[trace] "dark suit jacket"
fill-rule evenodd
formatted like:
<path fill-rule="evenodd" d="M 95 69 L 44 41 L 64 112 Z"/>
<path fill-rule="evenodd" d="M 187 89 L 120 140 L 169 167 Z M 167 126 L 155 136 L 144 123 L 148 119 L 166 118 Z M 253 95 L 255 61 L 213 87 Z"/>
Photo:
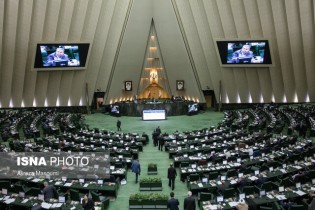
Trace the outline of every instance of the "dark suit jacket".
<path fill-rule="evenodd" d="M 94 210 L 94 203 L 92 199 L 90 198 L 89 197 L 87 202 L 86 204 L 83 198 L 82 202 L 82 206 L 84 210 Z"/>
<path fill-rule="evenodd" d="M 189 196 L 190 197 L 186 197 L 184 201 L 184 210 L 196 210 L 196 208 L 195 199 L 193 197 Z"/>
<path fill-rule="evenodd" d="M 169 169 L 168 167 L 168 179 L 175 178 L 176 178 L 177 174 L 176 169 L 174 167 L 170 167 Z"/>
<path fill-rule="evenodd" d="M 179 204 L 179 203 L 178 199 L 172 198 L 170 198 L 167 203 L 167 208 L 170 210 L 179 210 L 178 206 Z"/>

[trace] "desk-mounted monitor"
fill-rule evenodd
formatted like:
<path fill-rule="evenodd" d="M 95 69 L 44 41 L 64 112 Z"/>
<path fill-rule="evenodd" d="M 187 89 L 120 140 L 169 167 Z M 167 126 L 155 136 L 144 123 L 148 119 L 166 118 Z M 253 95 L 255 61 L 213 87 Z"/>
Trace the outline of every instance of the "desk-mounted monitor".
<path fill-rule="evenodd" d="M 273 62 L 272 55 L 270 48 L 270 41 L 266 39 L 222 39 L 218 40 L 215 40 L 216 48 L 220 63 L 222 67 L 268 67 L 272 66 Z"/>
<path fill-rule="evenodd" d="M 224 197 L 222 196 L 217 196 L 217 202 L 223 202 L 224 201 Z"/>
<path fill-rule="evenodd" d="M 77 42 L 65 43 L 56 43 L 47 42 L 43 43 L 37 43 L 35 51 L 35 57 L 33 65 L 33 69 L 38 71 L 53 70 L 59 71 L 62 70 L 79 70 L 87 68 L 88 59 L 90 48 L 90 43 Z"/>

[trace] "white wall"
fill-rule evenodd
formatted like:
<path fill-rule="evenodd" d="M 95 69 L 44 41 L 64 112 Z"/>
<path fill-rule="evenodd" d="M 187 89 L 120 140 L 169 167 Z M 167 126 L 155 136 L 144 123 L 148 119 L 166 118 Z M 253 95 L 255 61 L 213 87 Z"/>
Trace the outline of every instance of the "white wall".
<path fill-rule="evenodd" d="M 15 107 L 50 106 L 85 105 L 85 87 L 88 83 L 88 95 L 91 102 L 94 90 L 101 89 L 107 92 L 107 100 L 131 97 L 135 92 L 127 93 L 122 91 L 123 81 L 132 79 L 135 91 L 140 77 L 151 20 L 154 20 L 172 94 L 177 95 L 174 82 L 180 79 L 185 81 L 185 95 L 205 101 L 200 91 L 208 86 L 215 91 L 217 98 L 219 94 L 219 81 L 222 81 L 222 95 L 223 103 L 251 102 L 269 102 L 273 99 L 277 102 L 315 102 L 315 97 L 314 6 L 313 0 L 199 0 L 88 0 L 0 0 L 0 71 L 0 107 Z M 43 42 L 89 41 L 92 45 L 88 67 L 86 70 L 74 71 L 32 72 L 34 52 L 36 43 Z M 218 38 L 232 39 L 237 38 L 265 38 L 270 40 L 275 66 L 268 68 L 221 68 L 213 40 Z"/>

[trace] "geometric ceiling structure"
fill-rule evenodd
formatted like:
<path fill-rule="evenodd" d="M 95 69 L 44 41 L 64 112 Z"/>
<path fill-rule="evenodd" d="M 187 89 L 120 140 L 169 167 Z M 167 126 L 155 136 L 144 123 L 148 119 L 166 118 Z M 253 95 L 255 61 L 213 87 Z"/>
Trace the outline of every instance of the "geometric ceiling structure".
<path fill-rule="evenodd" d="M 149 98 L 147 99 L 156 98 L 154 99 L 161 98 L 170 98 L 171 92 L 167 76 L 166 70 L 164 65 L 157 35 L 153 18 L 152 20 L 150 30 L 148 38 L 145 56 L 143 61 L 143 65 L 141 75 L 141 77 L 138 89 L 138 99 Z"/>

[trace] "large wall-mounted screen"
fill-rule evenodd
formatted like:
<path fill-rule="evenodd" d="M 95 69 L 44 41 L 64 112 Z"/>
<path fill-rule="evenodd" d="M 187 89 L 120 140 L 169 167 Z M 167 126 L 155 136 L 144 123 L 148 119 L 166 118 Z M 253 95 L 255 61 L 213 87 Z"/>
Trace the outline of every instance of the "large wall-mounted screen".
<path fill-rule="evenodd" d="M 88 57 L 90 45 L 89 43 L 38 43 L 36 49 L 34 67 L 35 70 L 73 70 L 82 69 L 86 68 Z"/>
<path fill-rule="evenodd" d="M 234 67 L 257 67 L 272 66 L 272 59 L 270 50 L 269 41 L 267 40 L 217 40 L 216 42 L 219 56 L 221 63 L 221 65 L 227 67 L 227 66 Z"/>
<path fill-rule="evenodd" d="M 143 112 L 142 119 L 145 120 L 165 120 L 166 118 L 166 111 L 164 110 L 143 110 Z"/>

